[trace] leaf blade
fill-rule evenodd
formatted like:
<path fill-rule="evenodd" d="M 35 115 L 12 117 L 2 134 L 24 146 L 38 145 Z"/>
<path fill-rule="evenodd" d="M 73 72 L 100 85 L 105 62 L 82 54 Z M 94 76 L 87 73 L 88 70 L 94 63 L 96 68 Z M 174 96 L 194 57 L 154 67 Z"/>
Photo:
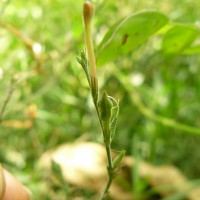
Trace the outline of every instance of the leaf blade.
<path fill-rule="evenodd" d="M 97 65 L 102 65 L 106 63 L 114 60 L 118 57 L 123 55 L 131 51 L 132 50 L 137 48 L 145 42 L 152 35 L 162 28 L 168 22 L 168 18 L 164 15 L 161 13 L 153 11 L 144 11 L 131 15 L 120 22 L 116 23 L 107 33 L 99 46 L 97 53 Z"/>
<path fill-rule="evenodd" d="M 172 54 L 170 55 L 178 54 L 182 53 L 185 49 L 189 48 L 193 42 L 197 37 L 199 33 L 198 29 L 195 26 L 191 25 L 178 24 L 174 26 L 169 30 L 168 30 L 164 36 L 162 43 L 162 47 L 161 47 L 164 54 Z"/>

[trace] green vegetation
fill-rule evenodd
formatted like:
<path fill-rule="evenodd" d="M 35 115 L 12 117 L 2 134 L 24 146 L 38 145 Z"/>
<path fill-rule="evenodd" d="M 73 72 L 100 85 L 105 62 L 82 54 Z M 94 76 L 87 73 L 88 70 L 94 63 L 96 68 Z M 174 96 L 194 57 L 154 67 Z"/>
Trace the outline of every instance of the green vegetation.
<path fill-rule="evenodd" d="M 119 100 L 120 110 L 115 137 L 112 145 L 112 149 L 126 149 L 126 154 L 159 166 L 171 164 L 178 167 L 188 178 L 195 181 L 199 178 L 200 170 L 199 163 L 200 147 L 200 63 L 199 20 L 198 1 L 192 0 L 185 0 L 181 2 L 177 0 L 158 1 L 134 1 L 130 0 L 118 1 L 111 0 L 107 1 L 94 1 L 96 12 L 92 32 L 97 63 L 97 71 L 101 92 L 105 89 L 109 95 Z M 88 81 L 76 58 L 80 49 L 85 48 L 82 20 L 82 0 L 73 1 L 49 0 L 21 1 L 5 0 L 0 2 L 0 129 L 0 162 L 13 173 L 26 185 L 33 191 L 33 199 L 65 199 L 66 195 L 72 199 L 79 195 L 86 199 L 93 198 L 95 194 L 91 191 L 75 188 L 64 181 L 60 175 L 59 166 L 54 165 L 47 179 L 44 171 L 38 170 L 37 163 L 42 153 L 66 142 L 73 142 L 81 138 L 86 138 L 91 141 L 102 143 L 102 136 L 89 93 Z M 142 195 L 145 183 L 135 177 L 133 191 Z M 55 172 L 60 182 L 55 181 Z M 181 199 L 180 194 L 176 199 Z"/>

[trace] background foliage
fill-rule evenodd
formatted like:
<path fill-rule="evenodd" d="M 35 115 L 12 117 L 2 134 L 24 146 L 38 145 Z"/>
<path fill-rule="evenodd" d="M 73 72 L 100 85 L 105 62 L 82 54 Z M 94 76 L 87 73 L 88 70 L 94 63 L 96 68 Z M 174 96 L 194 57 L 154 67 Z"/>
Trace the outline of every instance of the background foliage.
<path fill-rule="evenodd" d="M 43 172 L 37 170 L 36 165 L 41 154 L 46 150 L 57 146 L 65 142 L 71 142 L 84 137 L 92 141 L 101 142 L 102 138 L 100 132 L 92 105 L 85 76 L 75 59 L 80 48 L 84 46 L 83 32 L 81 14 L 83 1 L 62 0 L 24 1 L 5 0 L 0 2 L 0 104 L 1 108 L 11 92 L 12 94 L 0 126 L 0 161 L 23 181 L 33 192 L 34 199 L 53 199 L 52 195 L 62 195 L 62 191 L 56 194 L 50 191 L 53 186 L 45 180 L 41 180 Z M 120 114 L 117 133 L 113 148 L 125 148 L 128 155 L 136 155 L 147 161 L 158 165 L 165 164 L 172 164 L 178 167 L 191 179 L 199 178 L 200 142 L 199 130 L 200 124 L 200 89 L 199 29 L 199 22 L 198 1 L 193 0 L 175 1 L 170 0 L 164 1 L 134 1 L 130 0 L 118 1 L 111 0 L 107 1 L 95 1 L 96 11 L 93 34 L 96 50 L 109 28 L 118 21 L 132 13 L 146 9 L 153 9 L 164 14 L 169 18 L 170 22 L 194 25 L 197 29 L 194 42 L 195 48 L 190 48 L 190 44 L 186 44 L 186 52 L 176 51 L 173 55 L 166 53 L 165 48 L 169 43 L 168 39 L 175 35 L 175 41 L 181 39 L 179 30 L 171 35 L 164 30 L 164 36 L 157 35 L 151 38 L 138 48 L 98 68 L 98 75 L 101 83 L 100 88 L 106 88 L 109 94 L 120 100 Z M 192 130 L 185 130 L 176 124 L 172 126 L 165 123 L 165 118 L 190 126 Z M 86 191 L 78 191 L 71 190 L 71 196 L 78 194 L 91 195 Z M 139 98 L 139 103 L 135 100 L 135 96 Z M 163 37 L 165 41 L 161 49 Z"/>

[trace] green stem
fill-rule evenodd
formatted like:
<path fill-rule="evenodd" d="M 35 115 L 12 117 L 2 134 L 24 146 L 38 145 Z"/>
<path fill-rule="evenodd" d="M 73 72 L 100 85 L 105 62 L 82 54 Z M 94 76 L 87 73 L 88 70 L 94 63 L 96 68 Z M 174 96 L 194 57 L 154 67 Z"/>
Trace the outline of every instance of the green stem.
<path fill-rule="evenodd" d="M 106 145 L 106 150 L 108 162 L 108 178 L 106 186 L 100 198 L 100 200 L 102 200 L 106 199 L 107 196 L 109 192 L 110 187 L 114 177 L 113 164 L 111 154 L 111 148 L 109 144 L 107 147 Z"/>
<path fill-rule="evenodd" d="M 88 59 L 90 68 L 91 77 L 94 77 L 92 78 L 96 77 L 96 63 L 95 59 L 94 50 L 93 43 L 91 35 L 91 25 L 89 24 L 90 25 L 86 25 L 85 28 L 85 33 L 86 43 L 88 55 Z"/>
<path fill-rule="evenodd" d="M 113 166 L 111 152 L 111 145 L 110 144 L 108 145 L 105 144 L 107 157 L 108 163 L 108 167 L 109 169 L 113 169 Z M 95 107 L 99 121 L 99 123 L 100 123 L 103 135 L 104 137 L 105 135 L 105 130 L 104 130 L 102 122 L 100 116 L 99 110 L 97 104 L 94 102 Z"/>
<path fill-rule="evenodd" d="M 104 130 L 103 125 L 101 120 L 100 113 L 98 107 L 97 102 L 93 101 L 94 103 L 97 114 L 100 125 L 102 130 L 103 135 L 104 137 Z"/>
<path fill-rule="evenodd" d="M 106 197 L 109 192 L 109 191 L 113 178 L 112 176 L 109 176 L 106 186 L 103 192 L 101 198 L 100 196 L 100 200 L 102 200 L 106 199 Z"/>
<path fill-rule="evenodd" d="M 102 131 L 104 139 L 104 143 L 106 148 L 106 151 L 108 163 L 107 171 L 108 169 L 108 180 L 105 188 L 100 199 L 103 200 L 107 195 L 109 191 L 110 186 L 112 182 L 114 175 L 113 163 L 111 155 L 111 141 L 107 142 L 106 135 L 107 133 L 103 124 L 100 114 L 98 106 L 98 81 L 96 75 L 96 61 L 94 51 L 93 43 L 91 35 L 91 23 L 93 16 L 94 12 L 94 8 L 92 4 L 88 1 L 86 1 L 83 6 L 83 15 L 85 30 L 85 36 L 89 65 L 90 69 L 91 83 L 90 87 L 94 105 L 96 110 L 99 121 Z"/>
<path fill-rule="evenodd" d="M 113 163 L 111 153 L 111 145 L 109 145 L 111 144 L 107 145 L 105 143 L 106 151 L 108 166 L 107 168 L 108 172 L 108 178 L 106 186 L 100 198 L 100 200 L 104 200 L 109 191 L 110 187 L 114 177 L 113 174 L 114 174 L 113 169 Z M 106 134 L 104 129 L 103 126 L 100 116 L 99 110 L 97 104 L 97 102 L 93 101 L 94 103 L 97 114 L 102 131 L 104 137 L 105 135 Z"/>
<path fill-rule="evenodd" d="M 106 147 L 106 151 L 108 162 L 108 169 L 111 170 L 113 169 L 113 165 L 111 153 L 111 146 L 109 145 L 107 146 Z"/>

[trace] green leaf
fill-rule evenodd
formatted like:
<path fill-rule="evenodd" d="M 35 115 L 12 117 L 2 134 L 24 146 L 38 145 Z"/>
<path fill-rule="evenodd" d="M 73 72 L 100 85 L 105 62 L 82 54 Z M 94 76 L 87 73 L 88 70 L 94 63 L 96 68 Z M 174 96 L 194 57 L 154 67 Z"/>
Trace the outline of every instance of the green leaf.
<path fill-rule="evenodd" d="M 76 58 L 79 63 L 82 67 L 84 71 L 88 81 L 89 86 L 91 86 L 91 80 L 89 71 L 88 66 L 88 62 L 85 51 L 86 50 L 82 49 L 80 51 L 80 56 L 77 56 Z"/>
<path fill-rule="evenodd" d="M 117 116 L 114 116 L 111 122 L 110 128 L 111 134 L 111 139 L 113 139 L 115 135 L 116 130 L 117 118 L 119 116 L 115 115 Z"/>
<path fill-rule="evenodd" d="M 171 28 L 165 35 L 162 42 L 162 51 L 166 54 L 180 54 L 184 50 L 189 47 L 190 47 L 194 40 L 195 40 L 199 33 L 198 29 L 194 26 L 190 25 L 182 25 L 178 24 Z"/>
<path fill-rule="evenodd" d="M 126 150 L 125 152 L 125 150 L 121 150 L 119 154 L 117 155 L 113 161 L 113 169 L 116 169 L 118 167 L 122 160 L 125 155 Z"/>
<path fill-rule="evenodd" d="M 112 118 L 110 124 L 111 138 L 112 141 L 115 135 L 117 121 L 119 112 L 119 105 L 117 101 L 115 100 L 117 102 L 116 106 L 111 109 L 113 109 L 112 114 Z"/>
<path fill-rule="evenodd" d="M 97 53 L 97 65 L 101 65 L 114 60 L 120 56 L 121 56 L 140 46 L 141 44 L 145 43 L 148 38 L 162 28 L 168 21 L 168 18 L 164 15 L 158 12 L 152 11 L 144 11 L 136 14 L 134 14 L 115 24 L 107 33 L 99 46 Z"/>
<path fill-rule="evenodd" d="M 195 45 L 197 46 L 193 46 L 184 50 L 183 54 L 189 55 L 196 54 L 200 54 L 200 45 Z"/>

